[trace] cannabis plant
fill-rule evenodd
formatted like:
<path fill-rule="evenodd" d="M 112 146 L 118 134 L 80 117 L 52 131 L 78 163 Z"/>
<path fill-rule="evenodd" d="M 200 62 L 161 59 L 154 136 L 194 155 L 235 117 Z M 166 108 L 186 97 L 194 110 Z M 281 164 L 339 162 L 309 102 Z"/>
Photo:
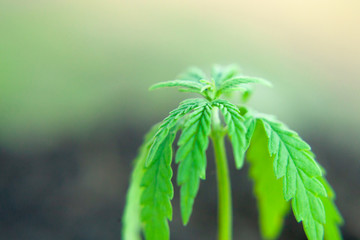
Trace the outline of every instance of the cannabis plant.
<path fill-rule="evenodd" d="M 224 139 L 227 135 L 231 142 L 236 169 L 241 169 L 246 159 L 254 186 L 254 191 L 257 201 L 259 213 L 261 234 L 266 239 L 277 239 L 283 226 L 283 220 L 289 212 L 290 205 L 297 221 L 302 223 L 308 240 L 336 240 L 342 238 L 339 228 L 343 221 L 334 203 L 335 196 L 334 192 L 324 177 L 325 170 L 317 163 L 309 145 L 296 133 L 270 115 L 261 114 L 242 105 L 238 106 L 225 99 L 237 90 L 244 101 L 252 94 L 252 83 L 271 85 L 267 80 L 242 75 L 235 66 L 222 67 L 214 66 L 209 79 L 200 69 L 193 68 L 181 75 L 176 80 L 158 83 L 152 86 L 150 90 L 167 87 L 180 87 L 179 91 L 199 93 L 203 98 L 194 98 L 185 100 L 160 123 L 154 126 L 147 135 L 136 159 L 123 218 L 123 230 L 122 235 L 124 240 L 139 240 L 142 232 L 147 240 L 168 240 L 170 236 L 168 220 L 172 221 L 172 208 L 171 201 L 173 197 L 172 173 L 173 143 L 177 132 L 182 131 L 176 146 L 178 146 L 174 160 L 178 164 L 177 183 L 180 187 L 180 203 L 182 220 L 184 225 L 188 224 L 201 180 L 206 179 L 206 167 L 207 163 L 206 152 L 211 137 L 217 170 L 218 192 L 218 239 L 223 240 L 232 240 L 232 206 L 230 180 Z"/>

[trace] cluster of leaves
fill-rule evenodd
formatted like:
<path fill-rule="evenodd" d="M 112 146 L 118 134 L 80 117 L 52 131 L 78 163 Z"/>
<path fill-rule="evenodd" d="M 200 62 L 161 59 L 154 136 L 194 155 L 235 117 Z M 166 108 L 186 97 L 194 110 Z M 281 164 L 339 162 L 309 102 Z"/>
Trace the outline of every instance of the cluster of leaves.
<path fill-rule="evenodd" d="M 260 224 L 263 236 L 269 239 L 273 239 L 277 237 L 280 232 L 282 226 L 282 222 L 289 209 L 288 203 L 291 199 L 291 206 L 294 214 L 298 222 L 302 221 L 308 239 L 323 239 L 325 229 L 325 239 L 330 240 L 335 240 L 342 239 L 338 226 L 342 224 L 343 220 L 334 203 L 334 192 L 324 178 L 323 170 L 315 160 L 314 155 L 311 151 L 309 145 L 300 138 L 297 133 L 288 129 L 284 124 L 273 119 L 273 117 L 264 115 L 257 116 L 248 113 L 249 131 L 255 130 L 250 141 L 250 148 L 247 153 L 247 158 L 250 164 L 250 175 L 254 182 L 255 186 L 255 194 L 258 200 L 260 215 Z M 250 131 L 247 135 L 251 135 Z"/>
<path fill-rule="evenodd" d="M 302 221 L 306 235 L 311 240 L 320 240 L 325 235 L 326 240 L 342 239 L 338 227 L 343 221 L 334 203 L 335 194 L 323 176 L 323 171 L 315 160 L 308 144 L 301 139 L 297 134 L 270 116 L 258 114 L 243 107 L 238 107 L 219 96 L 240 90 L 244 100 L 253 92 L 250 83 L 271 84 L 265 80 L 241 75 L 236 66 L 221 67 L 216 65 L 212 70 L 210 79 L 199 69 L 193 68 L 181 75 L 176 80 L 155 84 L 150 89 L 166 87 L 180 87 L 180 91 L 200 93 L 204 98 L 186 99 L 175 110 L 171 111 L 168 117 L 148 134 L 136 160 L 124 216 L 123 239 L 128 240 L 138 240 L 142 229 L 147 240 L 167 240 L 170 236 L 168 221 L 172 219 L 172 208 L 171 201 L 173 197 L 172 174 L 171 163 L 173 158 L 172 147 L 177 131 L 181 130 L 175 161 L 179 166 L 177 176 L 177 183 L 180 187 L 180 202 L 182 218 L 184 225 L 188 223 L 201 180 L 206 178 L 206 152 L 212 128 L 212 116 L 218 112 L 212 109 L 220 109 L 224 119 L 225 129 L 231 141 L 235 163 L 238 170 L 243 166 L 245 157 L 250 165 L 250 175 L 254 182 L 254 191 L 258 201 L 261 231 L 264 238 L 275 239 L 281 231 L 284 219 L 291 206 L 298 222 Z"/>

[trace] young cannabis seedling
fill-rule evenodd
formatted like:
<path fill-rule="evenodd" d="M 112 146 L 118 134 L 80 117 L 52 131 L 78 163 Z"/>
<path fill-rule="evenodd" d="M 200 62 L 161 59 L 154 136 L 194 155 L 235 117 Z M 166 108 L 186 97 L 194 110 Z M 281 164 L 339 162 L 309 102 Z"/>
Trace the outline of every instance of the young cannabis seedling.
<path fill-rule="evenodd" d="M 210 79 L 199 69 L 193 68 L 173 81 L 163 82 L 153 85 L 150 90 L 166 87 L 180 87 L 180 91 L 199 93 L 203 98 L 188 99 L 180 103 L 179 107 L 170 112 L 169 116 L 156 126 L 148 133 L 136 159 L 127 198 L 127 203 L 124 214 L 122 235 L 124 240 L 140 240 L 142 231 L 146 240 L 168 240 L 170 236 L 168 221 L 172 219 L 172 208 L 171 201 L 173 197 L 172 174 L 171 164 L 172 160 L 172 145 L 177 131 L 181 131 L 175 161 L 179 165 L 177 175 L 177 183 L 180 187 L 180 201 L 183 224 L 187 224 L 192 213 L 194 201 L 198 191 L 201 179 L 206 178 L 206 152 L 210 137 L 213 144 L 217 171 L 218 189 L 218 218 L 219 230 L 218 235 L 220 240 L 232 240 L 232 210 L 231 191 L 228 166 L 224 142 L 224 138 L 227 134 L 231 141 L 236 168 L 241 170 L 245 157 L 250 167 L 250 176 L 254 183 L 254 190 L 257 200 L 260 218 L 260 229 L 264 239 L 277 239 L 283 226 L 283 221 L 291 206 L 297 221 L 302 221 L 306 236 L 311 240 L 335 240 L 342 239 L 339 226 L 344 222 L 334 203 L 335 195 L 332 189 L 324 177 L 324 171 L 315 160 L 308 144 L 299 137 L 299 135 L 271 116 L 258 113 L 243 106 L 238 106 L 221 97 L 239 90 L 244 100 L 248 98 L 252 91 L 250 84 L 255 83 L 270 85 L 267 81 L 258 78 L 243 76 L 235 66 L 222 67 L 214 66 Z M 220 111 L 223 116 L 223 122 L 219 116 Z"/>

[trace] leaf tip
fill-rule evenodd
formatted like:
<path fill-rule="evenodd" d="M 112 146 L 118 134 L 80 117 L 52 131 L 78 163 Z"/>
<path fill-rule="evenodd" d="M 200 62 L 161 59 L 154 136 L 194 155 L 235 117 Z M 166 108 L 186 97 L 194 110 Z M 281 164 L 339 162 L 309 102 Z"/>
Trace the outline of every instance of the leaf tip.
<path fill-rule="evenodd" d="M 243 167 L 244 163 L 244 156 L 241 156 L 237 157 L 237 158 L 235 162 L 235 166 L 237 170 L 239 170 Z"/>
<path fill-rule="evenodd" d="M 266 86 L 269 87 L 271 87 L 272 89 L 273 85 L 272 82 L 269 81 L 265 79 L 261 79 L 261 83 Z"/>
<path fill-rule="evenodd" d="M 158 89 L 158 84 L 154 84 L 152 85 L 147 89 L 150 91 L 152 91 Z"/>
<path fill-rule="evenodd" d="M 185 214 L 182 214 L 182 221 L 184 226 L 187 226 L 188 222 L 189 222 L 190 216 Z"/>

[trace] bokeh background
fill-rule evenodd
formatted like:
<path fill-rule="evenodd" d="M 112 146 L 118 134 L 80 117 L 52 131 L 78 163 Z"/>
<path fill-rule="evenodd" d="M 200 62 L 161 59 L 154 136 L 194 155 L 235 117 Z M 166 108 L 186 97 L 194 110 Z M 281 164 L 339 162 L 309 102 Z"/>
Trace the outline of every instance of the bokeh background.
<path fill-rule="evenodd" d="M 275 114 L 309 142 L 319 161 L 328 171 L 327 177 L 337 193 L 337 204 L 347 223 L 341 228 L 345 239 L 360 239 L 360 129 L 359 125 L 360 83 L 360 2 L 356 0 L 298 1 L 277 0 L 273 1 L 197 1 L 191 0 L 173 1 L 104 0 L 100 1 L 38 0 L 26 1 L 0 0 L 0 239 L 54 240 L 61 239 L 120 239 L 121 218 L 133 159 L 145 133 L 150 126 L 164 118 L 181 100 L 192 95 L 177 92 L 171 89 L 148 93 L 148 87 L 155 82 L 173 79 L 179 72 L 193 65 L 208 69 L 215 63 L 223 64 L 238 63 L 246 74 L 263 77 L 273 82 L 275 88 L 258 87 L 250 102 L 251 106 L 263 112 Z M 172 239 L 216 239 L 216 179 L 211 149 L 209 152 L 207 180 L 202 182 L 191 221 L 188 227 L 181 226 L 177 191 L 174 200 L 174 220 L 170 223 Z M 234 239 L 259 239 L 256 205 L 246 167 L 237 172 L 230 161 L 233 185 L 234 219 Z M 296 223 L 290 213 L 280 239 L 305 239 L 301 225 Z"/>

